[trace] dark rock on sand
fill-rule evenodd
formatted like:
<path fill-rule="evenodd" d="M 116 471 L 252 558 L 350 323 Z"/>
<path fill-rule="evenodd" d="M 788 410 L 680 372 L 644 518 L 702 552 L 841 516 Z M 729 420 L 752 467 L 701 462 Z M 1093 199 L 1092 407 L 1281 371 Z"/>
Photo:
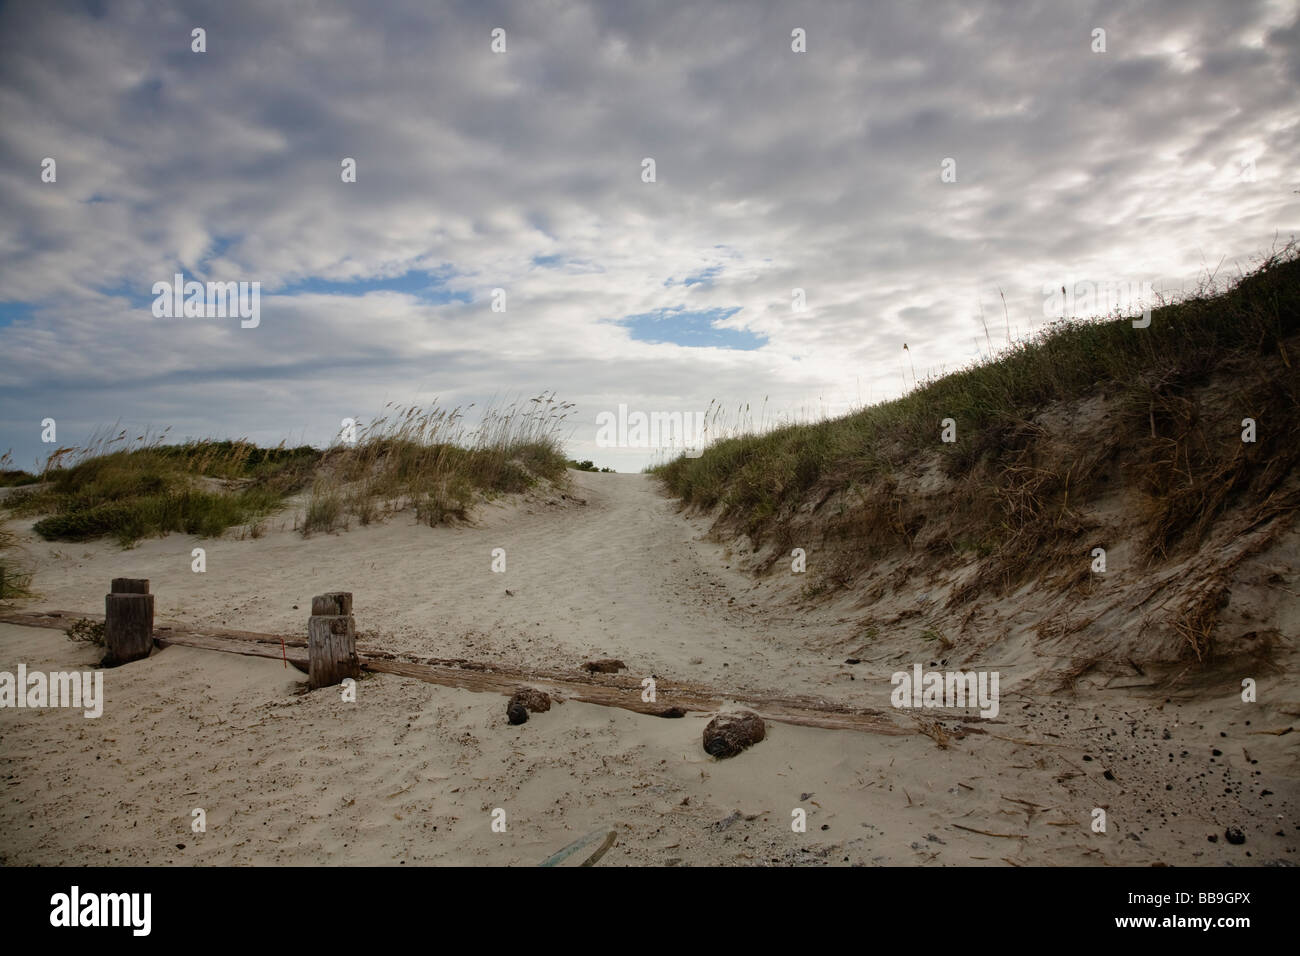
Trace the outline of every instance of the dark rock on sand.
<path fill-rule="evenodd" d="M 582 668 L 592 674 L 599 673 L 614 673 L 627 668 L 626 664 L 620 660 L 616 659 L 601 659 L 583 663 Z"/>
<path fill-rule="evenodd" d="M 703 746 L 707 753 L 718 758 L 732 757 L 765 738 L 765 723 L 759 716 L 749 711 L 743 711 L 735 713 L 718 715 L 706 727 L 703 733 Z"/>
<path fill-rule="evenodd" d="M 516 702 L 522 705 L 531 713 L 548 712 L 551 706 L 551 698 L 547 693 L 531 687 L 521 686 L 516 688 L 514 695 L 511 699 L 512 703 Z"/>
<path fill-rule="evenodd" d="M 528 719 L 528 711 L 523 705 L 513 698 L 508 702 L 507 713 L 508 719 L 511 725 L 524 724 Z"/>

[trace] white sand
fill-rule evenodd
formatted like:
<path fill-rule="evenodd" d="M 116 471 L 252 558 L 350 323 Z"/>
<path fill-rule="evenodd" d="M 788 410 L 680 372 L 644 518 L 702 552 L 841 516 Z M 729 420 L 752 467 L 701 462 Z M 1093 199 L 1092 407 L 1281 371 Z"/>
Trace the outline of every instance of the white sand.
<path fill-rule="evenodd" d="M 166 863 L 535 864 L 593 829 L 615 829 L 619 840 L 599 865 L 816 863 L 911 864 L 1297 862 L 1297 735 L 1257 734 L 1295 721 L 1297 695 L 1283 675 L 1259 674 L 1261 702 L 1252 709 L 1221 706 L 1234 690 L 1225 683 L 1173 703 L 1112 689 L 1073 697 L 1022 696 L 1025 634 L 1008 629 L 984 653 L 1007 656 L 999 719 L 943 750 L 925 735 L 895 737 L 769 724 L 769 738 L 735 759 L 716 762 L 699 745 L 705 715 L 669 720 L 569 701 L 517 728 L 506 724 L 505 699 L 382 674 L 363 679 L 354 705 L 333 689 L 295 695 L 303 675 L 274 661 L 175 647 L 105 674 L 106 711 L 97 721 L 68 710 L 0 709 L 0 862 L 9 864 Z M 726 690 L 769 689 L 888 709 L 892 663 L 843 665 L 861 621 L 841 602 L 804 610 L 792 603 L 789 578 L 755 581 L 723 548 L 703 540 L 704 521 L 682 517 L 645 476 L 574 473 L 569 498 L 545 492 L 481 509 L 472 527 L 430 529 L 401 514 L 384 524 L 305 540 L 287 527 L 255 540 L 155 539 L 125 553 L 110 544 L 50 544 L 26 537 L 40 596 L 22 607 L 99 611 L 111 577 L 149 577 L 159 619 L 304 634 L 312 594 L 351 589 L 362 649 L 573 667 L 592 657 L 621 657 L 633 672 L 704 681 Z M 0 625 L 0 670 L 92 668 L 98 654 L 52 630 Z M 1228 824 L 1242 826 L 1248 842 L 1230 847 L 1221 835 Z M 207 573 L 190 571 L 192 547 L 207 549 Z M 791 832 L 793 808 L 808 810 L 808 833 Z M 507 549 L 507 573 L 491 573 L 492 549 Z M 1107 808 L 1107 833 L 1089 829 L 1094 807 Z M 191 832 L 191 810 L 206 810 L 207 832 Z M 506 810 L 507 833 L 491 831 L 491 810 Z"/>

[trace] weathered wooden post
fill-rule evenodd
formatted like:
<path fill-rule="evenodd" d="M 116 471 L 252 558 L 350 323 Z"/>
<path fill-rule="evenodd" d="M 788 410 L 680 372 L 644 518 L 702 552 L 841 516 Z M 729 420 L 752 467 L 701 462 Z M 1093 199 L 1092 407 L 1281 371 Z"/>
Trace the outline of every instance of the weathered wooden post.
<path fill-rule="evenodd" d="M 106 653 L 101 666 L 112 667 L 148 657 L 153 647 L 154 598 L 149 592 L 149 579 L 114 578 L 111 583 L 111 592 L 105 597 L 105 637 Z"/>
<path fill-rule="evenodd" d="M 309 668 L 309 685 L 311 689 L 338 684 L 345 678 L 359 678 L 360 669 L 355 647 L 355 623 L 352 614 L 352 592 L 331 592 L 313 597 L 308 630 Z"/>

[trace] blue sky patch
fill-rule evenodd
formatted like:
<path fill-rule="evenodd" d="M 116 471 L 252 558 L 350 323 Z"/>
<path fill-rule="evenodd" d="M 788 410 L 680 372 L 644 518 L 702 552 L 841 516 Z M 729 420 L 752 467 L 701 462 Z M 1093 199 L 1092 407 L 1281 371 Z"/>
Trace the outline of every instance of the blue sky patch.
<path fill-rule="evenodd" d="M 710 267 L 695 275 L 686 277 L 683 281 L 683 285 L 687 287 L 698 284 L 707 287 L 712 286 L 714 278 L 722 273 L 722 266 L 719 265 Z"/>
<path fill-rule="evenodd" d="M 540 268 L 559 270 L 571 275 L 592 274 L 602 274 L 606 271 L 602 266 L 590 260 L 569 258 L 561 254 L 543 255 L 532 256 L 531 264 Z"/>
<path fill-rule="evenodd" d="M 396 277 L 336 281 L 313 278 L 298 281 L 276 292 L 280 296 L 312 293 L 347 296 L 359 296 L 376 291 L 394 291 L 416 296 L 426 304 L 471 303 L 471 292 L 450 290 L 446 284 L 454 273 L 413 270 Z M 165 274 L 138 284 L 126 281 L 97 288 L 97 292 L 110 297 L 126 300 L 133 309 L 151 309 L 156 298 L 152 290 L 154 282 L 163 281 L 170 283 L 177 272 L 181 273 L 186 281 L 259 281 L 256 275 L 241 273 L 234 275 L 213 275 L 208 267 L 213 259 L 224 254 L 232 243 L 230 239 L 216 239 L 212 250 L 200 260 L 203 268 L 197 271 L 179 266 Z M 0 301 L 0 328 L 30 317 L 38 306 L 36 302 Z"/>
<path fill-rule="evenodd" d="M 694 285 L 700 285 L 707 288 L 712 286 L 715 278 L 723 272 L 723 266 L 716 265 L 707 268 L 698 273 L 688 276 L 681 280 L 671 277 L 664 280 L 663 285 L 669 287 L 676 285 L 687 287 Z"/>
<path fill-rule="evenodd" d="M 234 237 L 222 236 L 214 236 L 211 241 L 209 248 L 199 261 L 200 267 L 206 270 L 212 261 L 225 255 L 235 241 Z"/>
<path fill-rule="evenodd" d="M 0 301 L 0 327 L 8 326 L 17 321 L 31 317 L 35 307 L 29 303 L 13 301 L 9 302 Z"/>
<path fill-rule="evenodd" d="M 627 327 L 633 340 L 659 344 L 669 343 L 687 347 L 708 347 L 738 350 L 756 350 L 766 344 L 767 338 L 744 330 L 716 328 L 714 323 L 724 320 L 739 311 L 739 307 L 698 310 L 687 310 L 682 306 L 616 319 L 617 324 Z"/>
<path fill-rule="evenodd" d="M 451 276 L 449 272 L 434 273 L 421 270 L 411 270 L 400 276 L 345 280 L 305 279 L 287 286 L 275 293 L 281 295 L 294 295 L 308 293 L 350 296 L 359 296 L 378 291 L 390 291 L 413 295 L 424 302 L 432 304 L 444 304 L 452 301 L 466 303 L 473 301 L 469 291 L 452 291 L 446 285 Z"/>

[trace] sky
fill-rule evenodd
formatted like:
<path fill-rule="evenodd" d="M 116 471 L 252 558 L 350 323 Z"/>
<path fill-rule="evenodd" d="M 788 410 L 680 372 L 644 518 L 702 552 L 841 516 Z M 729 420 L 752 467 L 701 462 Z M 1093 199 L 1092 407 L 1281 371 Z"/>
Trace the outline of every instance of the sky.
<path fill-rule="evenodd" d="M 24 469 L 104 428 L 326 445 L 349 417 L 365 423 L 389 402 L 479 408 L 548 393 L 572 405 L 562 431 L 570 455 L 629 472 L 676 450 L 597 444 L 599 417 L 628 412 L 694 415 L 721 404 L 732 423 L 810 419 L 881 401 L 1052 321 L 1049 288 L 1139 288 L 1170 296 L 1244 271 L 1300 231 L 1300 5 L 1294 0 L 1144 0 L 1140 2 L 491 2 L 8 2 L 0 6 L 0 446 Z M 187 281 L 259 283 L 258 318 L 156 315 L 154 286 L 180 273 Z"/>

